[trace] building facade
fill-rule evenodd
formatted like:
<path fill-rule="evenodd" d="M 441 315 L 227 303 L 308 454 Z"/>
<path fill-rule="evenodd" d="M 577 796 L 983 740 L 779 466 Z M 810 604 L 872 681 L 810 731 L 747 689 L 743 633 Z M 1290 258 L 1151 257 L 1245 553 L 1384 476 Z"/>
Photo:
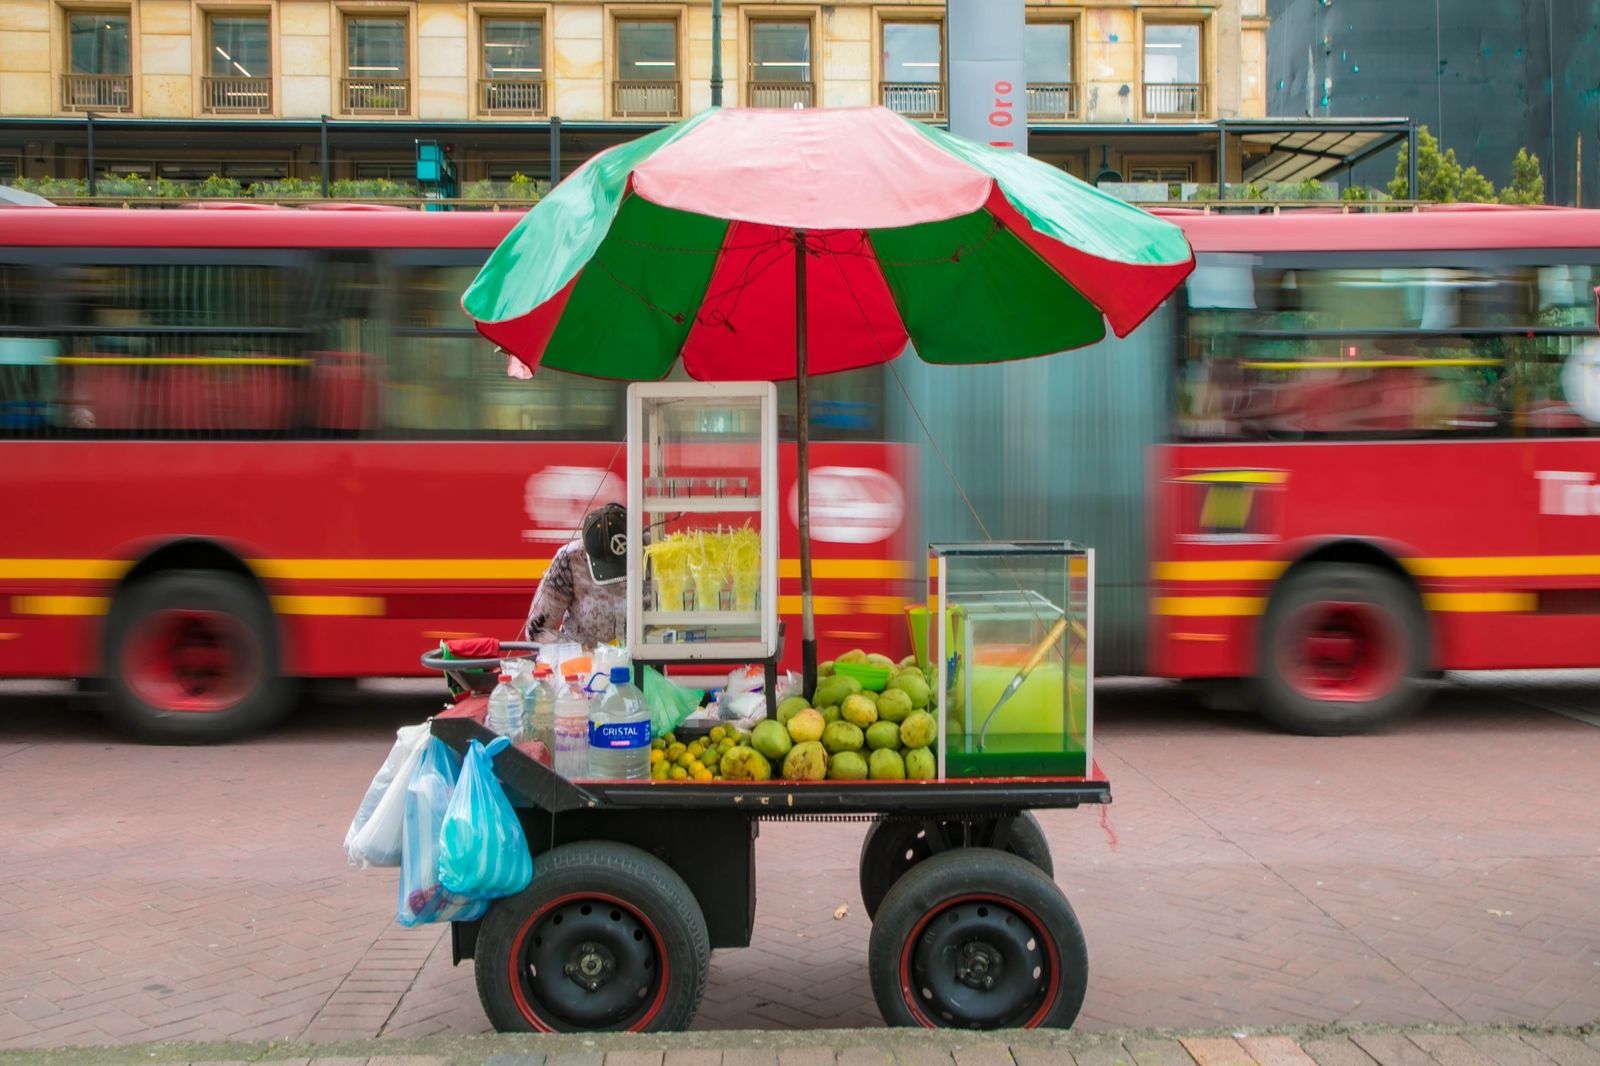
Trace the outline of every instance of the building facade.
<path fill-rule="evenodd" d="M 85 175 L 93 142 L 98 172 L 193 180 L 215 173 L 242 181 L 313 175 L 321 169 L 324 126 L 338 177 L 399 177 L 414 172 L 414 141 L 430 136 L 448 147 L 463 180 L 537 173 L 552 160 L 543 132 L 558 118 L 567 138 L 555 151 L 566 170 L 605 144 L 711 106 L 713 12 L 709 1 L 451 0 L 0 0 L 0 178 Z M 1035 152 L 1085 177 L 1111 167 L 1131 179 L 1213 181 L 1215 150 L 1162 131 L 1266 113 L 1266 0 L 1042 0 L 1027 6 L 1028 107 Z M 721 26 L 724 105 L 770 107 L 885 105 L 928 122 L 945 119 L 950 48 L 943 4 L 892 0 L 726 2 Z M 1115 134 L 1146 131 L 1137 143 Z"/>

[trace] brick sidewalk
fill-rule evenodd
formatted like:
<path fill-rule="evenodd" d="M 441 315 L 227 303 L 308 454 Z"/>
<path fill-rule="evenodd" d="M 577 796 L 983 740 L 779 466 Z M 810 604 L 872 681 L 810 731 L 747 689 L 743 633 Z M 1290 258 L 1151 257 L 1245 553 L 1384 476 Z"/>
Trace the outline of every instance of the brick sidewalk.
<path fill-rule="evenodd" d="M 1246 716 L 1196 712 L 1159 685 L 1108 686 L 1100 695 L 1099 752 L 1118 800 L 1108 811 L 1055 812 L 1043 818 L 1060 878 L 1086 929 L 1092 968 L 1079 1030 L 1351 1024 L 1588 1024 L 1600 1017 L 1600 848 L 1593 829 L 1600 802 L 1600 729 L 1526 706 L 1526 682 L 1458 686 L 1420 719 L 1384 736 L 1322 740 L 1277 735 Z M 337 843 L 395 725 L 423 718 L 439 700 L 431 687 L 380 688 L 358 712 L 303 716 L 276 735 L 239 746 L 190 749 L 128 746 L 57 696 L 0 686 L 0 796 L 9 829 L 0 875 L 0 1046 L 18 1049 L 178 1040 L 329 1040 L 464 1036 L 487 1031 L 469 964 L 451 968 L 445 928 L 399 929 L 393 922 L 395 871 L 349 871 Z M 752 947 L 716 953 L 697 1030 L 866 1028 L 880 1026 L 865 974 L 866 925 L 855 888 L 860 825 L 765 824 L 758 844 L 759 904 Z M 1594 705 L 1593 690 L 1541 685 L 1538 699 Z"/>
<path fill-rule="evenodd" d="M 45 1050 L 0 1055 L 0 1063 L 16 1066 L 118 1066 L 137 1063 L 206 1066 L 634 1066 L 1600 1066 L 1600 1035 L 1594 1031 L 1497 1027 L 1397 1029 L 1360 1027 L 1343 1030 L 1318 1029 L 1248 1033 L 1111 1032 L 1097 1035 L 1048 1031 L 973 1034 L 903 1030 L 828 1030 L 805 1035 L 740 1031 L 688 1034 L 450 1038 L 369 1041 L 338 1044 L 191 1044 Z"/>

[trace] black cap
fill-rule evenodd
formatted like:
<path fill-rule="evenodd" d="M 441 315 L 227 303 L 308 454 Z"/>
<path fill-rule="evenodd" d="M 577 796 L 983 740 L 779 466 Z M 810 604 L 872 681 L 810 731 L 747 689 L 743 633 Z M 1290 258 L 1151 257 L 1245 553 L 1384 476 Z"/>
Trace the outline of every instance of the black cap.
<path fill-rule="evenodd" d="M 591 574 L 596 583 L 605 584 L 620 580 L 626 575 L 627 557 L 627 521 L 625 507 L 616 503 L 611 503 L 588 514 L 583 523 L 582 536 Z"/>

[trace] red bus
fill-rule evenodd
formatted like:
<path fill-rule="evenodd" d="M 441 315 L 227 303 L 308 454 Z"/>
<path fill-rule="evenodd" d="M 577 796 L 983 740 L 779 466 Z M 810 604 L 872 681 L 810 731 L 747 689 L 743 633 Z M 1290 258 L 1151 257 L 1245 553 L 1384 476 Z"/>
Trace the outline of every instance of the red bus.
<path fill-rule="evenodd" d="M 1347 733 L 1390 721 L 1419 704 L 1427 677 L 1448 669 L 1595 666 L 1600 622 L 1600 368 L 1593 289 L 1600 280 L 1600 216 L 1583 210 L 1446 208 L 1413 213 L 1210 216 L 1172 211 L 1195 245 L 1198 267 L 1187 285 L 1126 343 L 978 371 L 902 361 L 897 382 L 875 369 L 817 380 L 814 511 L 822 656 L 856 645 L 904 651 L 903 598 L 917 583 L 921 538 L 970 539 L 969 496 L 996 537 L 1072 536 L 1098 546 L 1096 672 L 1156 675 L 1242 689 L 1250 704 L 1287 729 Z M 620 496 L 622 385 L 552 373 L 512 382 L 458 309 L 458 296 L 516 215 L 368 210 L 116 211 L 40 209 L 0 213 L 0 469 L 17 513 L 0 530 L 0 677 L 104 677 L 112 716 L 149 737 L 208 740 L 267 723 L 288 703 L 283 678 L 413 675 L 419 648 L 444 636 L 514 633 L 544 563 L 591 503 Z M 793 517 L 783 531 L 783 611 L 796 607 Z M 943 437 L 937 464 L 911 459 L 925 423 Z M 902 384 L 930 417 L 894 420 Z M 952 489 L 946 464 L 973 490 Z"/>
<path fill-rule="evenodd" d="M 1427 676 L 1446 670 L 1582 667 L 1600 664 L 1600 352 L 1596 334 L 1596 285 L 1600 283 L 1600 212 L 1562 209 L 1460 208 L 1405 214 L 1182 218 L 1197 253 L 1197 269 L 1177 302 L 1171 379 L 1172 441 L 1158 448 L 1153 512 L 1150 672 L 1170 677 L 1248 679 L 1253 704 L 1282 726 L 1308 733 L 1350 733 L 1393 719 L 1419 704 Z"/>
<path fill-rule="evenodd" d="M 544 565 L 592 505 L 624 499 L 623 384 L 549 372 L 514 382 L 459 308 L 460 295 L 516 214 L 267 209 L 135 211 L 41 208 L 0 213 L 0 473 L 13 511 L 0 530 L 0 677 L 103 678 L 108 713 L 122 726 L 151 740 L 219 740 L 270 724 L 291 704 L 291 678 L 418 675 L 418 655 L 440 639 L 472 635 L 515 636 Z M 902 594 L 916 537 L 904 448 L 884 444 L 878 375 L 819 382 L 813 492 L 819 637 L 831 648 L 905 646 Z M 797 550 L 791 508 L 783 508 L 780 611 L 798 611 Z M 780 457 L 782 500 L 793 496 L 793 448 Z"/>

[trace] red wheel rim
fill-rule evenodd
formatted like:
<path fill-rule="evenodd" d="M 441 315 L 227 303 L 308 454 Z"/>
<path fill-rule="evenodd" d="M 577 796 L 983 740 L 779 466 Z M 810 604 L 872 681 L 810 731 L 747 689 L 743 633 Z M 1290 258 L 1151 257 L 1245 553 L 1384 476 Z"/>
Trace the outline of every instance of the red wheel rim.
<path fill-rule="evenodd" d="M 251 630 L 237 618 L 224 612 L 187 609 L 172 609 L 155 612 L 137 621 L 121 655 L 121 673 L 132 694 L 142 703 L 174 713 L 212 713 L 227 710 L 242 701 L 259 683 L 262 667 L 260 646 Z"/>
<path fill-rule="evenodd" d="M 899 976 L 902 996 L 916 1022 L 924 1028 L 938 1028 L 940 1024 L 925 1011 L 913 972 L 913 958 L 918 942 L 932 922 L 966 904 L 987 904 L 1022 920 L 1043 949 L 1046 961 L 1041 975 L 1047 982 L 1042 998 L 1036 1010 L 1016 1027 L 1025 1029 L 1038 1027 L 1048 1015 L 1058 997 L 1061 979 L 1061 963 L 1055 940 L 1044 923 L 1030 910 L 1015 901 L 985 894 L 967 894 L 943 901 L 922 916 L 906 938 L 900 955 Z"/>
<path fill-rule="evenodd" d="M 1367 702 L 1385 695 L 1399 680 L 1403 670 L 1402 633 L 1389 613 L 1376 605 L 1363 602 L 1321 601 L 1298 608 L 1280 629 L 1278 658 L 1281 677 L 1299 694 L 1315 700 L 1335 702 Z"/>
<path fill-rule="evenodd" d="M 538 1032 L 553 1033 L 563 1031 L 537 1013 L 528 994 L 530 977 L 524 972 L 528 953 L 528 939 L 547 917 L 574 903 L 598 905 L 623 912 L 641 927 L 650 939 L 657 962 L 653 996 L 643 1014 L 630 1022 L 623 1031 L 642 1032 L 660 1012 L 670 983 L 670 962 L 659 932 L 649 918 L 630 903 L 609 894 L 580 892 L 566 894 L 542 905 L 521 925 L 513 939 L 508 961 L 508 977 L 513 998 L 521 1014 Z"/>

